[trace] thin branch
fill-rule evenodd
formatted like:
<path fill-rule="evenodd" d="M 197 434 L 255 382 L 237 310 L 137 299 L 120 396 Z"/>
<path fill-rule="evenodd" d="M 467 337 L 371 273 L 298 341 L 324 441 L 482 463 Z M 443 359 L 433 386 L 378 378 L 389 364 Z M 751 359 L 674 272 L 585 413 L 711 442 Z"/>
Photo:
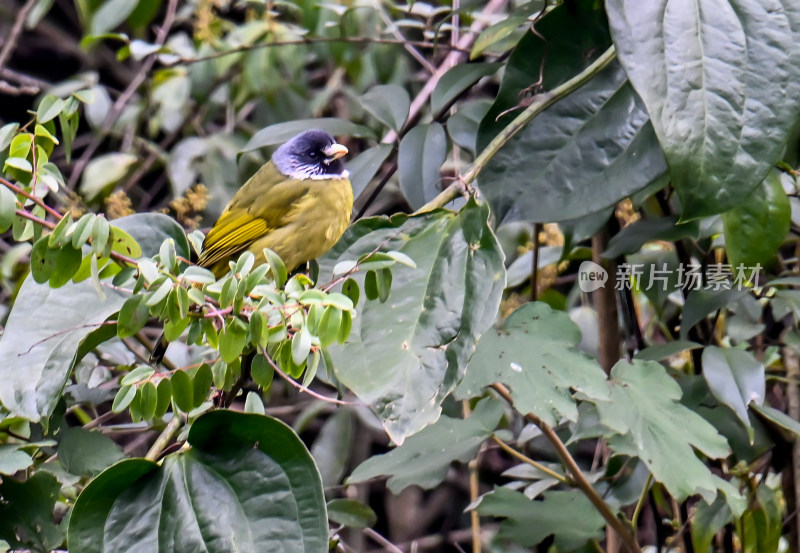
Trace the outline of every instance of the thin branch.
<path fill-rule="evenodd" d="M 153 462 L 157 461 L 163 451 L 169 444 L 183 425 L 182 415 L 173 412 L 173 416 L 147 453 L 144 458 Z"/>
<path fill-rule="evenodd" d="M 110 132 L 114 124 L 123 111 L 126 105 L 146 78 L 157 58 L 157 54 L 153 53 L 147 57 L 137 73 L 127 87 L 115 102 L 106 117 L 100 131 L 86 148 L 77 162 L 70 176 L 68 184 L 70 188 L 73 188 L 102 141 Z M 155 43 L 159 48 L 164 45 L 175 18 L 178 0 L 170 0 L 167 9 L 164 21 L 157 34 Z"/>
<path fill-rule="evenodd" d="M 637 528 L 640 515 L 645 501 L 653 481 L 653 477 L 652 473 L 648 475 L 648 478 L 637 503 L 633 514 L 631 520 L 631 525 L 634 530 Z"/>
<path fill-rule="evenodd" d="M 22 217 L 49 229 L 52 230 L 55 228 L 55 224 L 43 219 L 41 219 L 23 209 L 17 209 L 15 212 L 17 216 Z"/>
<path fill-rule="evenodd" d="M 385 548 L 385 550 L 391 553 L 404 553 L 402 550 L 392 543 L 387 539 L 375 531 L 370 528 L 364 528 L 363 531 L 364 534 L 377 543 Z"/>
<path fill-rule="evenodd" d="M 361 403 L 344 401 L 328 397 L 313 391 L 299 383 L 281 370 L 263 348 L 259 348 L 263 356 L 264 355 L 268 362 L 276 373 L 288 383 L 299 390 L 323 401 L 339 405 L 358 405 Z"/>
<path fill-rule="evenodd" d="M 470 504 L 475 504 L 480 493 L 479 484 L 479 459 L 483 448 L 480 448 L 476 454 L 475 458 L 471 459 L 468 464 L 469 478 Z M 481 553 L 482 546 L 480 520 L 480 516 L 476 508 L 470 511 L 470 524 L 472 532 L 472 541 L 473 549 L 472 553 Z M 465 420 L 472 412 L 468 400 L 462 400 L 462 412 Z"/>
<path fill-rule="evenodd" d="M 216 59 L 227 56 L 266 48 L 296 45 L 310 45 L 322 43 L 382 44 L 390 44 L 430 49 L 442 49 L 458 51 L 464 53 L 468 53 L 469 49 L 464 49 L 459 46 L 451 46 L 446 43 L 437 43 L 373 37 L 308 37 L 296 39 L 270 42 L 256 43 L 193 58 L 181 58 L 169 63 L 164 63 L 165 67 L 171 67 L 179 65 L 187 65 Z"/>
<path fill-rule="evenodd" d="M 26 19 L 29 13 L 35 4 L 37 0 L 28 0 L 18 13 L 12 28 L 0 51 L 0 72 L 3 69 L 16 47 Z"/>
<path fill-rule="evenodd" d="M 800 388 L 795 380 L 800 377 L 800 358 L 795 350 L 790 347 L 784 347 L 783 352 L 784 364 L 789 381 L 786 385 L 787 407 L 788 414 L 792 419 L 796 420 L 800 419 Z M 794 501 L 796 510 L 800 504 L 800 441 L 795 441 L 792 448 L 792 458 L 791 469 L 793 473 Z M 800 517 L 795 517 L 794 523 L 797 531 L 794 534 L 799 541 L 794 546 L 800 548 Z"/>
<path fill-rule="evenodd" d="M 49 206 L 40 198 L 25 191 L 21 188 L 5 179 L 0 178 L 0 184 L 2 184 L 14 192 L 32 201 L 44 209 L 48 213 L 60 221 L 63 217 L 60 213 Z"/>
<path fill-rule="evenodd" d="M 526 420 L 536 425 L 553 446 L 556 452 L 571 475 L 576 487 L 581 490 L 609 525 L 617 534 L 631 553 L 642 553 L 633 534 L 614 513 L 598 494 L 587 479 L 565 445 L 552 428 L 533 413 L 524 414 Z M 512 396 L 506 387 L 498 382 L 491 387 L 510 404 L 514 404 Z"/>
<path fill-rule="evenodd" d="M 550 91 L 541 94 L 534 97 L 532 103 L 495 137 L 476 159 L 469 170 L 462 178 L 465 184 L 471 184 L 494 156 L 504 146 L 537 115 L 552 105 L 581 87 L 603 70 L 616 58 L 615 48 L 612 46 L 607 50 L 582 72 L 569 80 Z"/>
<path fill-rule="evenodd" d="M 570 480 L 525 455 L 504 443 L 500 438 L 493 434 L 491 439 L 496 443 L 505 451 L 510 455 L 525 463 L 529 464 L 538 470 L 545 473 L 562 484 L 572 486 L 575 484 Z"/>

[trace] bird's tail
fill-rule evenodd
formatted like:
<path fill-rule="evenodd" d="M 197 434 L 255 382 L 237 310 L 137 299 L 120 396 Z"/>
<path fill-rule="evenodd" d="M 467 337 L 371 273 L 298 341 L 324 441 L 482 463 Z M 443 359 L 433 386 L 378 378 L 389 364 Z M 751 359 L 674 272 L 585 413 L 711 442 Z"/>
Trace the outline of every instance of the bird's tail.
<path fill-rule="evenodd" d="M 155 365 L 160 363 L 163 359 L 169 344 L 165 337 L 164 333 L 162 332 L 154 347 L 149 360 L 151 364 Z"/>

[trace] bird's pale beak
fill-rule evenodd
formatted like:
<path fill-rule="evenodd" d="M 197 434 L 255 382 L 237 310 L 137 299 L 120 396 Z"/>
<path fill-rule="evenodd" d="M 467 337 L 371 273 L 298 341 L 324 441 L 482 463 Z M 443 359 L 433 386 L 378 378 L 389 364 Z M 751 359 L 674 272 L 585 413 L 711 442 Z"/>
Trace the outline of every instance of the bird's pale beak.
<path fill-rule="evenodd" d="M 348 153 L 348 149 L 344 146 L 337 143 L 333 143 L 323 150 L 323 152 L 326 157 L 326 161 L 330 163 L 331 162 L 342 157 Z"/>

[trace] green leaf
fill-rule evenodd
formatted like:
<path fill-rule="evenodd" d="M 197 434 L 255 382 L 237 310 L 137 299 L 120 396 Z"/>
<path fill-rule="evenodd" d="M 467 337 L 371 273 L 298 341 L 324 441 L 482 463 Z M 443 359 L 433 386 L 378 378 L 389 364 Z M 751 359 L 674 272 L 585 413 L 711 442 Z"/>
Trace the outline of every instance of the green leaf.
<path fill-rule="evenodd" d="M 642 3 L 623 0 L 613 0 L 606 4 L 618 57 L 652 117 L 654 127 L 669 164 L 671 181 L 681 200 L 686 220 L 720 213 L 745 202 L 748 195 L 767 175 L 774 163 L 780 159 L 787 139 L 800 112 L 800 53 L 796 47 L 800 37 L 800 7 L 790 0 L 782 0 L 769 4 L 744 0 L 712 0 L 698 10 L 669 9 L 667 0 Z M 681 78 L 667 78 L 680 73 Z"/>
<path fill-rule="evenodd" d="M 14 476 L 19 471 L 27 469 L 34 464 L 32 457 L 27 453 L 19 448 L 22 446 L 18 444 L 2 444 L 0 447 L 0 475 Z M 3 536 L 2 532 L 0 532 L 0 536 Z"/>
<path fill-rule="evenodd" d="M 358 466 L 346 481 L 349 484 L 362 482 L 381 475 L 390 476 L 387 485 L 395 495 L 410 485 L 417 485 L 425 489 L 433 488 L 443 481 L 453 461 L 468 462 L 474 458 L 482 442 L 492 434 L 503 414 L 503 407 L 498 400 L 487 398 L 480 401 L 467 419 L 458 419 L 442 416 L 435 423 L 408 437 L 403 444 L 388 453 L 371 457 Z"/>
<path fill-rule="evenodd" d="M 358 501 L 349 499 L 335 499 L 327 503 L 328 516 L 329 520 L 334 523 L 346 527 L 359 529 L 373 527 L 377 521 L 377 516 L 373 510 L 368 506 Z"/>
<path fill-rule="evenodd" d="M 288 274 L 286 267 L 281 258 L 273 251 L 267 248 L 264 248 L 263 252 L 270 267 L 270 271 L 278 287 L 283 287 L 286 282 Z"/>
<path fill-rule="evenodd" d="M 491 102 L 484 99 L 479 99 L 458 104 L 456 112 L 448 119 L 446 124 L 448 134 L 454 143 L 474 156 L 476 153 L 478 133 L 480 124 L 491 106 Z"/>
<path fill-rule="evenodd" d="M 267 146 L 271 146 L 284 143 L 296 135 L 306 130 L 313 129 L 320 129 L 332 135 L 345 135 L 362 138 L 375 138 L 374 133 L 367 128 L 343 119 L 335 118 L 317 118 L 285 122 L 271 125 L 257 132 L 240 151 L 245 152 Z"/>
<path fill-rule="evenodd" d="M 261 415 L 265 415 L 265 409 L 262 401 L 260 397 L 257 393 L 251 391 L 247 393 L 244 406 L 244 412 L 249 413 Z"/>
<path fill-rule="evenodd" d="M 325 310 L 320 320 L 318 334 L 322 347 L 326 347 L 337 341 L 342 323 L 342 312 L 338 307 L 329 306 Z"/>
<path fill-rule="evenodd" d="M 142 419 L 147 421 L 152 420 L 155 416 L 158 405 L 158 391 L 156 386 L 151 380 L 142 384 L 139 389 L 140 397 L 140 408 L 142 416 Z"/>
<path fill-rule="evenodd" d="M 131 166 L 139 160 L 135 155 L 123 153 L 110 153 L 92 158 L 83 173 L 79 191 L 90 201 L 103 194 L 126 176 Z"/>
<path fill-rule="evenodd" d="M 192 380 L 187 372 L 183 370 L 178 370 L 172 374 L 170 380 L 172 397 L 177 408 L 184 412 L 188 413 L 194 406 L 193 389 Z"/>
<path fill-rule="evenodd" d="M 13 222 L 17 206 L 16 199 L 16 194 L 6 187 L 1 185 L 0 186 L 0 232 L 6 232 L 11 226 Z"/>
<path fill-rule="evenodd" d="M 400 143 L 398 157 L 398 176 L 401 187 L 406 198 L 413 209 L 417 209 L 432 199 L 441 191 L 440 184 L 441 180 L 440 169 L 445 159 L 447 152 L 447 136 L 442 126 L 438 123 L 416 125 L 404 135 Z"/>
<path fill-rule="evenodd" d="M 628 225 L 617 234 L 611 238 L 606 249 L 602 254 L 603 258 L 612 259 L 625 254 L 636 253 L 646 243 L 652 241 L 675 241 L 685 238 L 697 239 L 699 234 L 699 225 L 697 221 L 679 224 L 677 216 L 671 216 L 639 220 Z"/>
<path fill-rule="evenodd" d="M 789 231 L 791 220 L 791 205 L 782 185 L 779 172 L 774 168 L 759 186 L 748 197 L 744 202 L 722 215 L 725 232 L 725 246 L 729 263 L 733 266 L 755 267 L 759 264 L 765 266 L 771 262 Z"/>
<path fill-rule="evenodd" d="M 112 405 L 112 412 L 116 413 L 120 413 L 130 406 L 136 395 L 136 388 L 132 386 L 128 385 L 120 388 L 114 398 Z"/>
<path fill-rule="evenodd" d="M 134 10 L 140 1 L 122 0 L 105 0 L 99 7 L 92 17 L 89 32 L 90 35 L 100 35 L 112 30 L 124 22 L 127 18 Z"/>
<path fill-rule="evenodd" d="M 254 382 L 264 390 L 269 389 L 274 375 L 274 370 L 272 366 L 263 355 L 256 355 L 253 359 L 251 366 L 251 375 Z"/>
<path fill-rule="evenodd" d="M 380 144 L 362 152 L 356 157 L 348 161 L 347 167 L 350 172 L 350 180 L 353 190 L 354 196 L 357 197 L 362 193 L 378 172 L 382 165 L 393 151 L 393 146 L 386 144 Z"/>
<path fill-rule="evenodd" d="M 57 289 L 35 283 L 32 278 L 27 278 L 21 287 L 0 341 L 0 400 L 11 413 L 35 421 L 52 412 L 76 360 L 75 354 L 82 340 L 95 328 L 120 309 L 127 296 L 110 289 L 106 289 L 106 300 L 99 300 L 91 283 L 68 284 Z M 170 231 L 180 233 L 188 253 L 188 243 L 179 225 L 163 214 L 138 214 L 115 220 L 115 225 L 127 232 L 142 246 L 144 255 L 155 255 L 159 244 Z M 41 318 L 41 305 L 47 305 L 52 316 Z M 20 359 L 24 359 L 26 371 L 18 371 Z"/>
<path fill-rule="evenodd" d="M 59 438 L 58 459 L 64 469 L 73 474 L 84 476 L 92 476 L 101 472 L 116 462 L 124 458 L 123 450 L 109 438 L 100 432 L 87 430 L 79 427 L 72 427 L 62 431 Z"/>
<path fill-rule="evenodd" d="M 155 370 L 151 367 L 146 365 L 140 365 L 132 370 L 120 380 L 120 385 L 133 385 L 148 379 L 155 374 Z"/>
<path fill-rule="evenodd" d="M 542 494 L 542 501 L 533 501 L 520 492 L 505 488 L 496 487 L 494 491 L 481 497 L 477 508 L 478 514 L 505 518 L 498 531 L 498 537 L 511 540 L 526 547 L 534 546 L 550 535 L 554 536 L 554 544 L 558 551 L 574 551 L 585 545 L 589 540 L 602 540 L 605 521 L 586 496 L 577 490 L 563 491 L 548 491 Z"/>
<path fill-rule="evenodd" d="M 748 406 L 751 402 L 757 405 L 763 405 L 765 394 L 765 369 L 762 363 L 756 360 L 749 352 L 737 349 L 708 346 L 702 352 L 702 372 L 712 394 L 722 403 L 731 408 L 739 419 L 749 431 L 752 440 L 752 429 L 748 415 Z"/>
<path fill-rule="evenodd" d="M 188 439 L 192 449 L 168 455 L 160 465 L 139 459 L 125 460 L 113 466 L 92 481 L 78 498 L 69 522 L 68 545 L 71 553 L 107 553 L 145 548 L 154 552 L 177 553 L 198 551 L 198 547 L 210 551 L 289 551 L 307 553 L 327 553 L 328 531 L 324 497 L 319 474 L 310 455 L 296 434 L 280 421 L 265 416 L 224 411 L 213 411 L 202 415 L 192 425 Z M 123 513 L 134 513 L 137 524 L 131 525 L 129 516 Z M 163 542 L 165 534 L 172 538 Z"/>
<path fill-rule="evenodd" d="M 3 499 L 0 503 L 0 533 L 13 549 L 40 551 L 50 551 L 59 547 L 64 539 L 64 530 L 54 524 L 54 512 L 60 493 L 61 486 L 53 475 L 45 471 L 37 471 L 22 483 L 12 478 L 4 478 L 0 484 L 0 495 Z"/>
<path fill-rule="evenodd" d="M 8 166 L 19 170 L 24 172 L 31 173 L 33 169 L 32 165 L 27 159 L 19 157 L 10 157 L 5 160 L 4 167 L 4 172 Z"/>
<path fill-rule="evenodd" d="M 620 361 L 613 368 L 611 374 L 611 397 L 604 401 L 594 401 L 602 424 L 618 434 L 608 437 L 609 446 L 615 453 L 638 457 L 642 460 L 658 482 L 662 483 L 679 502 L 698 492 L 706 501 L 712 501 L 720 484 L 705 464 L 698 459 L 692 447 L 713 458 L 727 457 L 730 451 L 727 441 L 705 420 L 679 402 L 682 394 L 680 387 L 666 372 L 666 368 L 655 362 L 635 361 L 631 363 Z"/>
<path fill-rule="evenodd" d="M 691 291 L 688 296 L 684 305 L 680 329 L 680 339 L 685 341 L 691 328 L 710 314 L 730 305 L 741 297 L 747 294 L 747 289 L 740 290 L 733 288 L 729 289 L 712 290 L 710 289 L 696 289 Z"/>
<path fill-rule="evenodd" d="M 356 429 L 356 415 L 352 409 L 340 408 L 324 422 L 311 448 L 311 453 L 320 471 L 323 484 L 326 488 L 340 485 L 347 470 L 352 468 L 353 449 L 352 445 Z"/>
<path fill-rule="evenodd" d="M 8 123 L 0 128 L 0 152 L 1 152 L 7 149 L 11 143 L 12 140 L 19 127 L 19 123 Z"/>
<path fill-rule="evenodd" d="M 432 113 L 437 114 L 483 77 L 493 74 L 503 65 L 499 63 L 468 63 L 455 65 L 446 72 L 437 83 L 431 96 L 431 107 Z"/>
<path fill-rule="evenodd" d="M 458 214 L 442 210 L 419 216 L 396 215 L 390 219 L 380 218 L 364 219 L 349 228 L 334 248 L 320 260 L 321 281 L 325 280 L 339 261 L 355 259 L 378 248 L 402 252 L 416 262 L 417 269 L 399 264 L 392 268 L 392 294 L 386 303 L 368 302 L 360 303 L 347 344 L 329 346 L 336 377 L 377 413 L 393 440 L 397 443 L 438 418 L 442 401 L 462 377 L 478 337 L 494 323 L 505 281 L 502 251 L 488 224 L 488 206 L 469 201 Z M 363 287 L 363 272 L 352 277 Z"/>
<path fill-rule="evenodd" d="M 613 63 L 585 85 L 546 110 L 525 127 L 494 156 L 480 177 L 481 190 L 486 196 L 500 222 L 519 220 L 539 222 L 561 221 L 587 215 L 609 206 L 642 189 L 664 173 L 666 166 L 644 106 L 628 82 L 620 64 Z M 482 120 L 477 147 L 481 150 L 493 136 L 497 111 L 494 106 Z M 509 115 L 500 119 L 507 124 Z"/>
<path fill-rule="evenodd" d="M 781 411 L 778 410 L 767 405 L 750 404 L 750 408 L 763 418 L 768 420 L 772 423 L 789 432 L 795 436 L 795 438 L 800 435 L 800 423 Z"/>
<path fill-rule="evenodd" d="M 31 147 L 33 143 L 33 134 L 29 133 L 20 133 L 15 135 L 11 141 L 9 152 L 9 157 L 27 158 L 31 150 Z"/>
<path fill-rule="evenodd" d="M 610 396 L 605 373 L 595 361 L 577 349 L 581 339 L 581 332 L 565 312 L 552 310 L 547 304 L 535 302 L 523 305 L 511 314 L 500 327 L 487 331 L 481 339 L 467 369 L 466 375 L 454 392 L 455 398 L 462 399 L 483 395 L 486 386 L 500 381 L 510 388 L 516 409 L 523 414 L 534 413 L 551 426 L 557 424 L 563 417 L 573 421 L 578 421 L 578 411 L 571 389 L 587 397 L 605 400 Z"/>
<path fill-rule="evenodd" d="M 219 336 L 219 347 L 220 355 L 226 363 L 230 363 L 237 359 L 242 352 L 247 342 L 247 328 L 239 319 L 235 319 L 228 322 Z"/>
<path fill-rule="evenodd" d="M 62 99 L 52 95 L 46 95 L 41 101 L 37 110 L 37 122 L 43 124 L 57 117 L 65 106 L 65 101 Z"/>
<path fill-rule="evenodd" d="M 634 358 L 644 361 L 660 361 L 684 351 L 696 349 L 704 347 L 699 343 L 683 340 L 677 340 L 662 344 L 658 344 L 647 347 L 636 354 Z"/>
<path fill-rule="evenodd" d="M 132 336 L 141 330 L 146 324 L 149 317 L 149 310 L 146 304 L 142 301 L 143 297 L 139 294 L 126 299 L 120 310 L 117 325 L 117 330 L 118 336 L 122 338 Z"/>
<path fill-rule="evenodd" d="M 405 89 L 395 84 L 373 86 L 367 93 L 359 97 L 360 104 L 374 117 L 395 131 L 399 131 L 403 126 L 408 116 L 410 105 L 410 98 Z"/>
<path fill-rule="evenodd" d="M 312 344 L 311 341 L 311 335 L 306 324 L 298 331 L 294 335 L 291 342 L 291 357 L 295 364 L 299 366 L 305 361 L 309 353 Z"/>
<path fill-rule="evenodd" d="M 695 551 L 702 552 L 708 551 L 717 532 L 732 520 L 732 514 L 724 498 L 720 496 L 710 505 L 702 501 L 697 503 L 691 525 L 691 531 L 692 543 Z"/>
<path fill-rule="evenodd" d="M 504 18 L 500 21 L 488 27 L 481 32 L 474 44 L 470 53 L 470 60 L 473 60 L 480 56 L 485 50 L 516 32 L 519 27 L 527 21 L 527 17 L 517 15 Z"/>

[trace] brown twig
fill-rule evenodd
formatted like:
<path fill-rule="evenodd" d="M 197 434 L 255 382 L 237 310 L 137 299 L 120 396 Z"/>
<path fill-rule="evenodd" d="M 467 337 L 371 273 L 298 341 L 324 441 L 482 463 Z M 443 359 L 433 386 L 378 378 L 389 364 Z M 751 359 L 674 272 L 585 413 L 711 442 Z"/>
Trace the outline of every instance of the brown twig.
<path fill-rule="evenodd" d="M 61 214 L 49 206 L 40 198 L 25 191 L 21 188 L 5 179 L 0 178 L 0 183 L 16 193 L 32 201 L 37 205 L 43 208 L 48 213 L 60 221 L 63 217 Z"/>
<path fill-rule="evenodd" d="M 17 16 L 11 30 L 0 51 L 0 70 L 1 72 L 16 47 L 26 19 L 29 13 L 35 4 L 37 0 L 28 0 L 17 14 Z"/>
<path fill-rule="evenodd" d="M 344 401 L 328 397 L 313 391 L 297 382 L 292 378 L 280 369 L 263 348 L 260 348 L 261 355 L 264 355 L 268 362 L 276 373 L 288 383 L 302 392 L 307 393 L 312 396 L 323 401 L 339 405 L 358 405 L 361 403 Z"/>
<path fill-rule="evenodd" d="M 784 364 L 788 380 L 786 385 L 787 407 L 788 415 L 794 420 L 800 420 L 800 387 L 797 383 L 797 379 L 800 378 L 800 358 L 795 350 L 790 347 L 784 347 L 783 352 Z M 791 469 L 793 473 L 794 500 L 795 508 L 800 505 L 800 441 L 795 441 L 792 450 L 792 458 Z M 798 541 L 795 545 L 800 552 L 800 517 L 796 516 L 794 522 L 796 530 L 793 534 L 797 537 Z"/>
<path fill-rule="evenodd" d="M 536 425 L 551 444 L 568 471 L 576 487 L 581 490 L 609 525 L 617 534 L 631 553 L 642 553 L 633 534 L 614 513 L 598 494 L 587 479 L 565 445 L 552 428 L 533 413 L 523 415 L 527 421 Z M 491 387 L 510 404 L 514 404 L 512 396 L 506 387 L 498 382 Z"/>
<path fill-rule="evenodd" d="M 92 141 L 83 152 L 80 159 L 76 163 L 68 182 L 69 187 L 73 188 L 102 141 L 110 132 L 114 124 L 123 111 L 126 105 L 146 78 L 157 58 L 157 53 L 153 53 L 147 57 L 137 73 L 123 92 L 115 102 L 106 117 L 100 130 Z M 155 44 L 160 48 L 165 43 L 169 32 L 174 22 L 178 1 L 170 0 L 167 9 L 163 24 L 157 33 Z"/>

